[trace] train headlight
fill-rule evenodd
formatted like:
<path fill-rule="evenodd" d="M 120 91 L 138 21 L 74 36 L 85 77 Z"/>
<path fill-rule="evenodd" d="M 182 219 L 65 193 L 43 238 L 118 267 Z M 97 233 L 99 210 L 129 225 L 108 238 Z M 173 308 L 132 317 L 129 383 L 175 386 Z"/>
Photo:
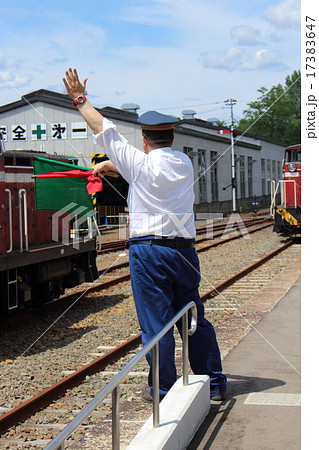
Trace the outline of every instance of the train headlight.
<path fill-rule="evenodd" d="M 293 163 L 289 163 L 288 166 L 288 170 L 291 172 L 295 172 L 297 169 L 296 165 Z"/>

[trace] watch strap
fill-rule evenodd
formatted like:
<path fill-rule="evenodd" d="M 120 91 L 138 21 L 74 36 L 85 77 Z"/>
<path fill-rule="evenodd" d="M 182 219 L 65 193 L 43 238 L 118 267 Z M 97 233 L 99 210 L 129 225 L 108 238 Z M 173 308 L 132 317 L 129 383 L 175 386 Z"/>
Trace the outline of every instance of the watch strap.
<path fill-rule="evenodd" d="M 83 104 L 86 100 L 86 98 L 84 94 L 78 96 L 74 99 L 73 104 L 73 106 L 77 106 L 79 104 Z"/>

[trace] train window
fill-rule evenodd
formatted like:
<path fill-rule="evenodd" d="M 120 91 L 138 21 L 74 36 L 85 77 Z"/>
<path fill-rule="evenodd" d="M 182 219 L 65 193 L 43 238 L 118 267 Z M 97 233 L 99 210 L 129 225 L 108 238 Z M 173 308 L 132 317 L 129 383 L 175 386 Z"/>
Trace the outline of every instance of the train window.
<path fill-rule="evenodd" d="M 292 150 L 286 151 L 286 162 L 300 162 L 301 160 L 301 151 L 296 149 L 294 149 Z"/>
<path fill-rule="evenodd" d="M 32 166 L 32 162 L 30 158 L 20 157 L 16 157 L 16 166 Z"/>
<path fill-rule="evenodd" d="M 78 159 L 73 159 L 75 158 L 68 157 L 68 163 L 71 164 L 78 165 Z"/>
<path fill-rule="evenodd" d="M 8 156 L 4 157 L 4 165 L 7 166 L 12 166 L 13 164 L 13 157 L 9 157 Z"/>

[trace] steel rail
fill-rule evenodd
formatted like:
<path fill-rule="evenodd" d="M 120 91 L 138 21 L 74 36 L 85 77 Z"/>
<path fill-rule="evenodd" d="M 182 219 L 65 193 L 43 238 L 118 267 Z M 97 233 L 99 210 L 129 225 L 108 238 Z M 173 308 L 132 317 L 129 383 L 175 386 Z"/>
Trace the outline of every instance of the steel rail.
<path fill-rule="evenodd" d="M 7 431 L 10 428 L 25 420 L 40 410 L 46 407 L 55 400 L 61 397 L 68 389 L 72 389 L 78 385 L 84 380 L 86 376 L 92 375 L 104 369 L 109 364 L 111 364 L 127 354 L 130 351 L 135 349 L 141 342 L 141 332 L 139 334 L 102 356 L 73 373 L 46 389 L 37 394 L 33 397 L 27 400 L 0 417 L 0 435 Z"/>
<path fill-rule="evenodd" d="M 215 239 L 222 236 L 229 234 L 232 232 L 237 231 L 237 229 L 233 230 L 232 231 L 231 229 L 229 233 L 227 233 L 227 227 L 221 229 L 221 232 L 213 235 L 212 238 L 206 236 L 198 239 L 196 239 L 196 244 L 202 243 L 203 242 L 207 240 Z M 245 223 L 245 226 L 249 228 L 255 225 L 261 224 L 260 223 L 260 222 L 264 222 L 265 224 L 260 227 L 262 228 L 258 228 L 257 231 L 272 225 L 273 221 L 270 222 L 271 219 L 268 219 L 264 220 L 255 221 L 252 223 Z M 209 233 L 211 229 L 207 228 L 207 233 Z M 213 231 L 215 232 L 216 228 L 214 227 Z M 254 230 L 251 231 L 254 232 Z"/>
<path fill-rule="evenodd" d="M 83 296 L 90 293 L 95 292 L 106 289 L 119 283 L 127 281 L 130 279 L 130 274 L 128 273 L 121 276 L 108 281 L 102 282 L 94 285 L 89 288 L 77 291 L 77 292 L 65 295 L 58 301 L 69 303 L 75 300 L 80 296 Z M 197 254 L 198 253 L 208 250 L 210 248 L 218 246 L 233 240 L 241 238 L 243 235 L 239 234 L 220 241 L 212 243 L 197 250 Z M 129 266 L 129 262 L 125 262 L 113 266 L 109 269 L 103 269 L 99 270 L 99 275 L 105 274 Z M 271 226 L 271 224 L 266 224 L 258 228 L 250 231 L 252 233 L 263 229 L 267 227 Z"/>
<path fill-rule="evenodd" d="M 197 249 L 197 253 L 204 251 L 205 251 L 211 248 L 216 247 L 225 243 L 227 243 L 233 240 L 235 240 L 241 238 L 242 236 L 241 234 L 237 234 L 237 235 L 232 236 L 224 239 L 217 242 L 214 242 L 205 246 L 201 247 L 202 248 Z M 255 229 L 251 230 L 249 230 L 249 234 L 256 232 L 268 227 L 272 226 L 272 223 L 267 223 Z M 222 236 L 224 234 L 223 232 Z"/>
<path fill-rule="evenodd" d="M 267 255 L 246 268 L 236 274 L 215 287 L 206 293 L 201 296 L 201 299 L 204 303 L 208 299 L 216 296 L 222 291 L 260 266 L 280 253 L 285 250 L 293 244 L 294 240 L 287 241 L 288 242 Z"/>
<path fill-rule="evenodd" d="M 242 236 L 239 234 L 214 243 L 212 243 L 197 250 L 197 252 L 201 252 L 210 249 L 208 248 L 216 247 L 223 244 L 239 238 Z M 119 264 L 118 264 L 111 267 L 107 269 L 105 268 L 101 269 L 98 271 L 99 275 L 103 275 L 105 273 L 110 273 L 116 270 L 118 270 L 129 266 L 129 262 L 124 262 Z M 267 223 L 258 228 L 249 231 L 252 233 L 261 230 L 270 226 L 272 226 L 272 223 Z M 208 239 L 206 238 L 201 238 L 197 240 L 196 241 L 196 245 L 203 242 L 204 241 Z M 220 233 L 215 235 L 214 234 L 214 239 L 223 236 L 224 233 Z"/>
<path fill-rule="evenodd" d="M 123 282 L 129 281 L 130 277 L 129 273 L 127 273 L 110 281 L 100 282 L 87 289 L 78 290 L 74 293 L 67 294 L 59 298 L 37 307 L 36 310 L 48 311 L 52 308 L 61 307 L 63 306 L 68 307 L 76 300 L 82 298 L 87 294 L 100 291 Z M 4 317 L 0 317 L 0 332 L 7 328 L 14 326 L 21 320 L 21 316 L 23 313 L 23 318 L 33 317 L 32 316 L 34 310 L 31 308 L 9 318 L 5 316 L 5 323 L 3 322 Z M 232 240 L 239 239 L 242 235 L 239 233 L 238 235 L 230 237 L 220 241 L 212 243 L 197 250 L 198 253 L 205 251 L 209 249 L 226 243 Z M 99 276 L 113 272 L 129 266 L 129 262 L 125 262 L 106 268 L 100 269 L 98 272 Z M 261 230 L 272 224 L 268 224 L 252 230 L 250 230 L 250 233 Z M 222 234 L 222 233 L 214 236 L 219 238 Z M 197 242 L 200 243 L 201 239 Z"/>
<path fill-rule="evenodd" d="M 88 293 L 97 292 L 104 289 L 107 289 L 120 283 L 124 283 L 130 279 L 130 274 L 128 273 L 115 278 L 113 280 L 96 283 L 88 289 L 79 290 L 74 293 L 67 294 L 57 300 L 56 299 L 37 307 L 35 310 L 50 311 L 50 308 L 63 307 L 69 307 L 75 300 L 82 298 Z M 3 321 L 4 317 L 0 317 L 0 330 L 3 331 L 3 329 L 17 325 L 21 319 L 21 315 L 23 314 L 23 318 L 32 317 L 33 309 L 31 308 L 9 318 L 5 316 L 5 324 Z M 240 238 L 243 235 L 239 234 L 222 240 L 220 241 L 211 243 L 201 248 L 197 249 L 197 253 L 203 252 L 212 248 Z M 99 276 L 119 270 L 129 266 L 129 262 L 124 262 L 107 268 L 100 269 L 98 272 Z M 266 224 L 249 231 L 253 233 L 269 226 L 272 224 Z M 224 233 L 220 233 L 213 236 L 216 238 L 222 236 Z M 196 244 L 201 242 L 207 238 L 196 240 Z M 263 219 L 262 222 L 263 222 L 270 219 Z"/>
<path fill-rule="evenodd" d="M 101 244 L 101 250 L 98 250 L 97 254 L 102 254 L 108 252 L 116 251 L 121 250 L 126 248 L 127 240 L 119 240 L 117 241 L 113 241 L 105 242 Z M 222 223 L 224 224 L 220 224 L 212 225 L 207 227 L 203 227 L 197 228 L 196 233 L 199 234 L 203 234 L 208 232 L 212 230 L 218 231 L 226 229 L 228 224 Z M 256 218 L 254 219 L 250 219 L 242 222 L 246 226 L 251 226 L 267 221 L 272 220 L 268 218 Z M 239 228 L 237 222 L 233 225 Z M 215 237 L 218 237 L 223 234 L 219 234 Z M 202 240 L 206 240 L 203 237 Z"/>
<path fill-rule="evenodd" d="M 130 278 L 130 273 L 127 273 L 123 275 L 112 280 L 106 281 L 98 284 L 94 284 L 94 285 L 86 289 L 75 292 L 62 297 L 60 301 L 71 302 L 81 297 L 83 298 L 83 296 L 93 292 L 97 292 L 101 290 L 107 289 L 112 286 L 113 286 L 122 282 L 128 281 Z"/>
<path fill-rule="evenodd" d="M 140 345 L 141 341 L 141 332 L 126 342 L 122 344 L 106 354 L 98 358 L 72 374 L 64 378 L 52 386 L 42 391 L 33 397 L 14 408 L 0 417 L 0 434 L 2 434 L 12 427 L 25 420 L 63 395 L 67 389 L 71 389 L 81 383 L 85 376 L 94 374 L 104 369 L 107 365 L 112 363 Z M 290 240 L 285 244 L 233 276 L 218 285 L 200 297 L 203 303 L 209 299 L 217 295 L 232 284 L 263 264 L 292 245 L 294 241 Z"/>

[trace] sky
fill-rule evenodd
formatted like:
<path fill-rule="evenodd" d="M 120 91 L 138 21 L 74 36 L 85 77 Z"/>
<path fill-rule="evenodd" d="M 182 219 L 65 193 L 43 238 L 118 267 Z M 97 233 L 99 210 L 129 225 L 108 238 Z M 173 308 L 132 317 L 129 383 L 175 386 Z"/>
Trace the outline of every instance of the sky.
<path fill-rule="evenodd" d="M 47 89 L 66 94 L 62 78 L 67 67 L 76 67 L 81 79 L 88 77 L 87 92 L 89 100 L 96 107 L 112 106 L 119 109 L 124 103 L 137 103 L 140 107 L 139 114 L 151 109 L 181 117 L 183 110 L 194 110 L 197 118 L 204 119 L 213 118 L 230 123 L 231 119 L 230 108 L 224 104 L 225 100 L 232 98 L 237 100 L 234 110 L 234 120 L 240 120 L 248 103 L 257 99 L 261 87 L 269 88 L 280 83 L 284 84 L 286 76 L 300 69 L 300 0 L 228 0 L 126 0 L 28 1 L 0 0 L 0 105 L 17 101 L 23 95 L 39 89 Z"/>

